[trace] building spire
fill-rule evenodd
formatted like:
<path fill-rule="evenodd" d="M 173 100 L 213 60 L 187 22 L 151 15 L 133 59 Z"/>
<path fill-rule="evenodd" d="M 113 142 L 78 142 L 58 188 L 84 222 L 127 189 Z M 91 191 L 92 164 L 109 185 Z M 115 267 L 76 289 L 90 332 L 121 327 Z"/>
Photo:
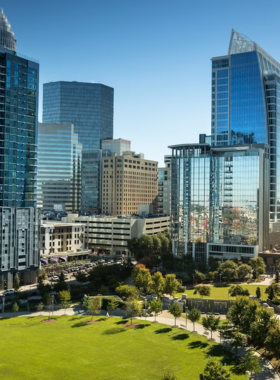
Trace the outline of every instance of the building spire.
<path fill-rule="evenodd" d="M 11 25 L 9 24 L 8 20 L 3 11 L 3 9 L 0 9 L 0 45 L 6 48 L 15 52 L 16 52 L 17 44 L 14 34 L 11 29 Z"/>

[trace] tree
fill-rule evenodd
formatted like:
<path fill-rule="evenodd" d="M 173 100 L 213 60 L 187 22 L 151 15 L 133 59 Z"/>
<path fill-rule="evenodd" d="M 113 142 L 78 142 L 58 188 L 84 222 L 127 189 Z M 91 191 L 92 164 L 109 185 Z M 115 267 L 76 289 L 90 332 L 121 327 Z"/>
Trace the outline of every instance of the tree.
<path fill-rule="evenodd" d="M 76 276 L 76 281 L 77 281 L 81 283 L 87 282 L 88 278 L 88 276 L 84 273 L 78 272 Z"/>
<path fill-rule="evenodd" d="M 135 286 L 129 285 L 119 285 L 115 290 L 118 295 L 123 298 L 131 298 L 138 299 L 139 295 L 139 291 L 138 290 Z"/>
<path fill-rule="evenodd" d="M 279 270 L 277 269 L 275 273 L 275 279 L 276 283 L 279 283 Z"/>
<path fill-rule="evenodd" d="M 228 260 L 223 263 L 220 266 L 218 270 L 219 275 L 223 278 L 228 282 L 233 280 L 237 278 L 238 276 L 238 267 L 236 263 L 231 260 Z"/>
<path fill-rule="evenodd" d="M 155 313 L 155 322 L 156 320 L 156 316 L 161 310 L 162 312 L 162 303 L 160 299 L 154 299 L 150 302 L 150 306 L 149 304 L 151 310 Z"/>
<path fill-rule="evenodd" d="M 216 359 L 212 358 L 210 358 L 207 363 L 205 368 L 203 374 L 200 374 L 200 380 L 229 380 L 230 378 L 230 374 L 228 370 Z"/>
<path fill-rule="evenodd" d="M 157 235 L 152 235 L 153 246 L 153 250 L 157 252 L 161 249 L 161 241 Z"/>
<path fill-rule="evenodd" d="M 66 309 L 70 306 L 71 302 L 71 296 L 69 291 L 60 291 L 59 293 L 59 297 L 60 303 L 62 307 L 65 311 L 66 314 Z"/>
<path fill-rule="evenodd" d="M 101 295 L 107 295 L 108 293 L 108 289 L 105 287 L 103 286 L 98 289 L 100 290 L 98 290 Z"/>
<path fill-rule="evenodd" d="M 113 298 L 108 302 L 107 306 L 107 310 L 110 315 L 111 312 L 112 314 L 114 310 L 118 308 L 119 303 L 116 299 Z"/>
<path fill-rule="evenodd" d="M 164 293 L 168 294 L 172 296 L 175 294 L 178 288 L 179 284 L 178 280 L 176 279 L 176 275 L 174 274 L 169 274 L 165 276 L 165 280 Z"/>
<path fill-rule="evenodd" d="M 68 290 L 68 286 L 66 282 L 64 281 L 60 281 L 54 284 L 54 289 L 57 293 L 58 292 L 65 290 Z"/>
<path fill-rule="evenodd" d="M 44 305 L 41 301 L 37 306 L 37 311 L 40 312 L 44 309 Z"/>
<path fill-rule="evenodd" d="M 256 346 L 263 347 L 265 341 L 269 331 L 271 328 L 275 328 L 279 323 L 278 319 L 274 318 L 273 315 L 274 315 L 273 311 L 267 309 L 262 307 L 259 307 L 256 312 L 256 320 L 251 324 L 250 333 L 251 337 L 253 341 Z"/>
<path fill-rule="evenodd" d="M 261 291 L 260 287 L 257 287 L 256 290 L 256 297 L 260 299 L 261 297 Z"/>
<path fill-rule="evenodd" d="M 143 264 L 139 264 L 135 266 L 132 273 L 132 277 L 135 285 L 140 289 L 144 292 L 143 293 L 147 294 L 151 285 L 152 280 L 150 272 Z"/>
<path fill-rule="evenodd" d="M 93 320 L 93 315 L 95 314 L 99 314 L 101 311 L 101 298 L 99 297 L 90 298 L 88 297 L 85 301 L 83 305 L 91 315 L 92 316 L 91 321 Z"/>
<path fill-rule="evenodd" d="M 15 313 L 19 311 L 19 307 L 17 303 L 18 302 L 14 302 L 12 306 L 12 311 Z"/>
<path fill-rule="evenodd" d="M 214 281 L 215 277 L 215 272 L 209 272 L 207 276 L 209 280 L 210 281 Z"/>
<path fill-rule="evenodd" d="M 250 294 L 248 290 L 248 289 L 241 288 L 243 287 L 239 285 L 232 285 L 229 289 L 228 293 L 233 297 L 240 296 L 249 296 Z"/>
<path fill-rule="evenodd" d="M 132 321 L 133 317 L 135 317 L 141 314 L 142 309 L 142 305 L 135 299 L 133 298 L 129 298 L 126 303 L 125 306 L 127 314 L 131 319 L 131 323 L 132 325 Z"/>
<path fill-rule="evenodd" d="M 233 339 L 232 343 L 231 343 L 235 350 L 237 351 L 239 347 L 243 347 L 243 334 L 237 331 L 233 333 Z"/>
<path fill-rule="evenodd" d="M 266 266 L 264 262 L 263 258 L 259 257 L 258 258 L 254 258 L 250 259 L 249 264 L 253 269 L 256 273 L 257 276 L 266 272 Z"/>
<path fill-rule="evenodd" d="M 255 373 L 261 373 L 262 371 L 260 363 L 260 359 L 256 356 L 254 355 L 254 351 L 253 349 L 249 349 L 247 353 L 242 363 L 241 362 L 241 367 L 243 367 L 244 371 L 249 371 L 250 373 L 250 378 L 252 378 L 252 374 Z"/>
<path fill-rule="evenodd" d="M 278 358 L 280 357 L 280 327 L 279 325 L 275 327 L 270 329 L 267 335 L 265 342 L 265 349 L 270 352 Z"/>
<path fill-rule="evenodd" d="M 175 320 L 175 327 L 176 325 L 176 318 L 179 318 L 181 316 L 182 312 L 181 308 L 177 302 L 175 302 L 171 304 L 169 308 L 169 312 L 174 316 Z"/>
<path fill-rule="evenodd" d="M 63 272 L 61 270 L 61 273 L 59 277 L 59 281 L 65 281 L 65 276 Z"/>
<path fill-rule="evenodd" d="M 193 331 L 195 331 L 195 322 L 199 321 L 201 315 L 200 311 L 196 308 L 192 308 L 192 309 L 188 311 L 187 316 L 187 317 L 193 324 Z"/>
<path fill-rule="evenodd" d="M 204 274 L 196 270 L 195 270 L 194 274 L 194 278 L 196 283 L 200 283 L 204 281 L 206 277 Z"/>
<path fill-rule="evenodd" d="M 158 297 L 161 297 L 164 289 L 165 283 L 164 277 L 163 277 L 161 272 L 157 271 L 159 272 L 154 273 L 154 274 L 152 277 L 151 288 L 152 292 L 156 293 Z"/>
<path fill-rule="evenodd" d="M 208 262 L 208 266 L 209 270 L 213 272 L 217 271 L 217 270 L 219 266 L 218 261 L 214 258 L 210 256 L 209 257 Z"/>
<path fill-rule="evenodd" d="M 280 285 L 276 283 L 270 285 L 266 288 L 265 293 L 269 294 L 268 295 L 268 298 L 271 300 L 273 300 L 275 297 L 276 296 L 280 295 Z"/>
<path fill-rule="evenodd" d="M 18 273 L 17 273 L 14 278 L 14 285 L 13 283 L 15 291 L 18 291 L 20 287 L 20 279 Z"/>
<path fill-rule="evenodd" d="M 252 269 L 253 268 L 249 265 L 245 264 L 242 264 L 238 266 L 237 271 L 237 275 L 239 280 L 244 281 L 247 275 L 251 273 Z"/>
<path fill-rule="evenodd" d="M 233 306 L 230 307 L 228 311 L 227 317 L 234 326 L 240 329 L 241 332 L 248 333 L 250 330 L 251 324 L 255 321 L 256 317 L 256 310 L 258 309 L 259 305 L 258 301 L 249 300 L 248 297 L 241 296 L 237 296 L 236 300 Z"/>
<path fill-rule="evenodd" d="M 203 286 L 197 286 L 195 289 L 194 294 L 195 294 L 199 293 L 202 297 L 203 299 L 203 296 L 210 296 L 211 292 L 211 288 L 209 286 L 205 286 L 201 285 Z"/>
<path fill-rule="evenodd" d="M 205 329 L 210 331 L 211 333 L 211 341 L 212 339 L 212 332 L 215 331 L 213 332 L 217 331 L 220 322 L 220 318 L 219 317 L 215 318 L 214 315 L 215 314 L 212 314 L 208 316 L 203 318 L 202 320 L 202 324 Z"/>

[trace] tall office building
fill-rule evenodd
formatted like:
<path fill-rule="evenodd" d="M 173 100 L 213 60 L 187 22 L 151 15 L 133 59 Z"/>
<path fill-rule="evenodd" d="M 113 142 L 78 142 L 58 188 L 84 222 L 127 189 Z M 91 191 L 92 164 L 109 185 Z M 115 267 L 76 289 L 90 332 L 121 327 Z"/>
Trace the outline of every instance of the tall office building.
<path fill-rule="evenodd" d="M 171 166 L 170 162 L 171 160 L 171 156 L 165 156 L 164 159 L 165 167 L 159 168 L 158 169 L 158 197 L 157 201 L 158 205 L 158 214 L 163 214 L 170 215 L 171 190 Z"/>
<path fill-rule="evenodd" d="M 100 149 L 100 142 L 102 139 L 113 138 L 113 121 L 114 99 L 114 89 L 99 83 L 92 83 L 70 82 L 60 81 L 56 82 L 47 83 L 43 85 L 43 122 L 47 123 L 70 124 L 74 124 L 74 132 L 78 134 L 79 141 L 83 146 L 83 150 L 95 150 Z"/>
<path fill-rule="evenodd" d="M 254 42 L 233 30 L 230 41 L 228 55 L 212 58 L 212 115 L 211 125 L 212 145 L 221 146 L 235 144 L 242 144 L 263 143 L 270 145 L 270 217 L 271 229 L 280 227 L 280 124 L 280 64 Z"/>
<path fill-rule="evenodd" d="M 157 206 L 158 184 L 157 180 L 158 172 L 158 163 L 154 161 L 144 159 L 144 154 L 137 155 L 133 152 L 125 152 L 121 157 L 115 154 L 111 157 L 103 157 L 102 180 L 102 214 L 119 215 L 136 214 L 141 213 L 141 210 L 156 214 L 157 212 Z"/>
<path fill-rule="evenodd" d="M 7 19 L 1 10 L 0 15 L 0 221 L 1 225 L 0 232 L 0 287 L 12 286 L 14 273 L 19 272 L 23 278 L 28 269 L 31 279 L 39 264 L 39 219 L 36 207 L 37 128 L 38 110 L 39 64 L 35 61 L 19 55 L 16 51 L 16 40 Z"/>
<path fill-rule="evenodd" d="M 74 212 L 80 211 L 81 205 L 81 169 L 82 145 L 78 141 L 78 136 L 74 131 L 74 126 L 71 124 L 55 124 L 39 123 L 38 146 L 38 206 L 46 210 L 63 210 L 67 212 Z"/>

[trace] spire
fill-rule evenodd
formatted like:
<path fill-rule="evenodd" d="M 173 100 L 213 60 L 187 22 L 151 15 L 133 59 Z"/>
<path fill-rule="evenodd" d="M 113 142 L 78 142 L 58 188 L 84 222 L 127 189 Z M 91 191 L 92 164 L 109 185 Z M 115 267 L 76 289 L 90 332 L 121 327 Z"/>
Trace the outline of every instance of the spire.
<path fill-rule="evenodd" d="M 11 26 L 8 21 L 2 9 L 1 8 L 0 13 L 0 45 L 6 48 L 15 52 L 16 52 L 16 47 L 17 43 L 13 33 L 11 29 Z"/>
<path fill-rule="evenodd" d="M 256 44 L 252 41 L 246 36 L 239 33 L 232 29 L 231 37 L 230 42 L 228 53 L 228 55 L 234 54 L 247 52 L 257 50 L 256 48 Z"/>

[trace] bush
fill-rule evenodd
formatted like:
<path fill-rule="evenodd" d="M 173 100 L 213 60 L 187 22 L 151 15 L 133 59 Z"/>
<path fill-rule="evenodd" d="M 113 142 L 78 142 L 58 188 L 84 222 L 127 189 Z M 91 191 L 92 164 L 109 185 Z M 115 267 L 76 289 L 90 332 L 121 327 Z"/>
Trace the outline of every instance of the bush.
<path fill-rule="evenodd" d="M 241 288 L 243 287 L 239 285 L 234 285 L 229 288 L 229 293 L 232 297 L 241 296 L 249 296 L 250 294 L 248 289 Z"/>
<path fill-rule="evenodd" d="M 185 287 L 180 284 L 179 283 L 177 290 L 177 292 L 182 293 L 184 293 L 185 289 Z"/>
<path fill-rule="evenodd" d="M 280 305 L 280 299 L 276 297 L 274 297 L 272 301 L 275 305 Z"/>

